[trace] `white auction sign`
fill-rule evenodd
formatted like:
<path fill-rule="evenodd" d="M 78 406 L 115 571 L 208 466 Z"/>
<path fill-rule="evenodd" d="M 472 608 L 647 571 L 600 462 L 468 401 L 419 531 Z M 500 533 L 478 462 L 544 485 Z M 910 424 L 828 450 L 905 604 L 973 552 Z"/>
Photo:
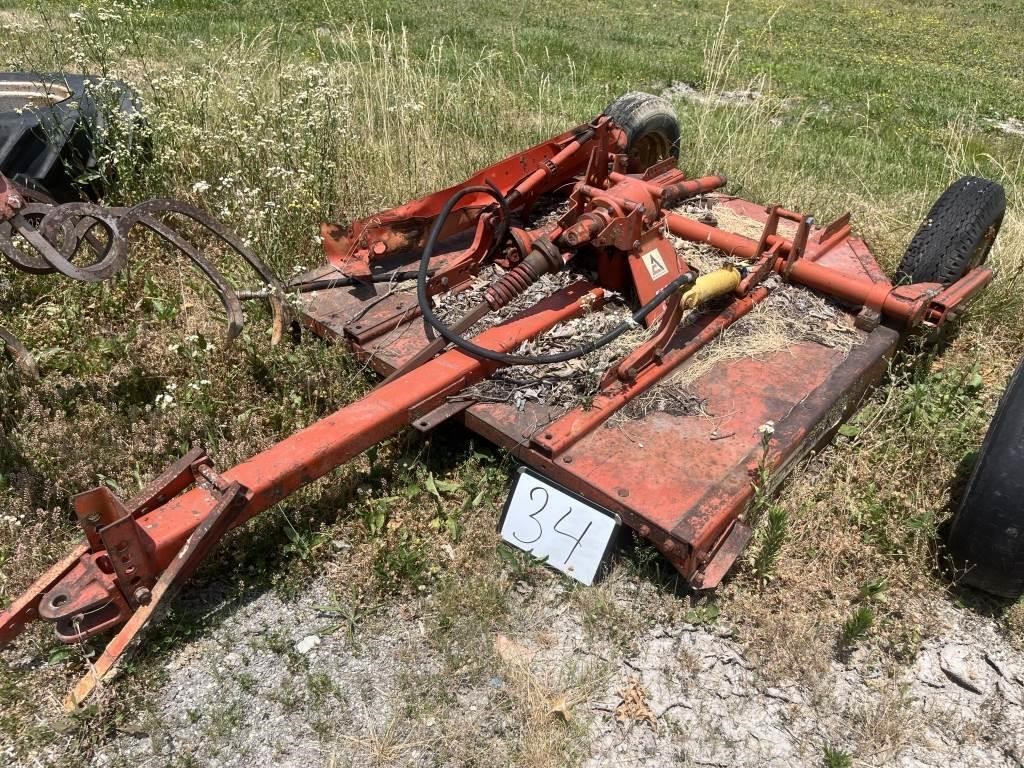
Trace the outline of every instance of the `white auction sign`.
<path fill-rule="evenodd" d="M 506 505 L 500 525 L 500 535 L 504 541 L 543 560 L 547 564 L 587 585 L 593 584 L 607 556 L 620 522 L 616 516 L 592 504 L 579 495 L 558 486 L 523 467 L 519 471 Z"/>

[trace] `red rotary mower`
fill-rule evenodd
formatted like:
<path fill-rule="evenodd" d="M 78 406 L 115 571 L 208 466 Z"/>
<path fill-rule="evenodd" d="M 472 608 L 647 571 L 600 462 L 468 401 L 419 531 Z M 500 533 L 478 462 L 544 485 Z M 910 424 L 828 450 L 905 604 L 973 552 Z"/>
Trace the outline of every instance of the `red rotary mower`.
<path fill-rule="evenodd" d="M 809 215 L 720 195 L 715 200 L 760 233 L 751 237 L 672 211 L 685 202 L 704 199 L 727 183 L 719 176 L 688 179 L 677 167 L 680 128 L 667 102 L 634 92 L 618 99 L 598 118 L 485 168 L 466 182 L 345 226 L 322 225 L 327 264 L 291 286 L 298 292 L 301 318 L 315 331 L 342 340 L 386 380 L 364 397 L 233 468 L 217 469 L 201 448 L 193 449 L 131 500 L 121 500 L 103 486 L 79 495 L 73 505 L 86 539 L 0 615 L 0 643 L 10 642 L 32 620 L 50 621 L 65 643 L 116 630 L 107 648 L 68 700 L 73 706 L 88 694 L 224 533 L 409 425 L 424 432 L 452 418 L 513 454 L 536 474 L 574 499 L 608 510 L 658 549 L 696 589 L 717 586 L 752 535 L 744 516 L 759 476 L 778 481 L 804 456 L 829 437 L 883 373 L 892 354 L 909 333 L 950 322 L 993 276 L 982 264 L 997 233 L 1005 202 L 999 185 L 979 178 L 962 178 L 943 195 L 909 249 L 893 282 L 885 276 L 862 239 L 852 236 L 848 214 L 822 227 Z M 786 283 L 826 296 L 846 316 L 855 339 L 848 353 L 811 341 L 795 341 L 779 352 L 716 363 L 687 385 L 703 406 L 699 413 L 654 412 L 607 426 L 629 403 L 693 362 L 697 353 Z M 472 396 L 473 387 L 509 366 L 555 364 L 584 356 L 645 325 L 640 341 L 606 368 L 588 402 L 566 409 L 539 402 L 486 402 Z M 623 321 L 571 349 L 538 355 L 530 343 L 565 322 L 602 312 L 614 296 L 631 302 Z M 497 275 L 462 319 L 443 320 L 435 303 L 470 287 L 481 273 Z M 499 314 L 538 286 L 543 275 L 578 275 L 551 294 L 508 316 Z M 725 261 L 700 275 L 674 244 L 681 241 L 714 248 Z M 417 291 L 395 291 L 396 282 L 413 280 Z M 502 321 L 468 337 L 497 314 Z"/>

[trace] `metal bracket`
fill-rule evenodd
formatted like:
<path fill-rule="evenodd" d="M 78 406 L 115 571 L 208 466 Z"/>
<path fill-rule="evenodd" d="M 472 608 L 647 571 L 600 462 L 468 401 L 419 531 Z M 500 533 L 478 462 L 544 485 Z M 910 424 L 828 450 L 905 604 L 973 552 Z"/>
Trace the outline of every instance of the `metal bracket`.
<path fill-rule="evenodd" d="M 722 579 L 739 556 L 753 535 L 752 529 L 744 522 L 737 520 L 719 541 L 707 560 L 695 575 L 693 583 L 696 588 L 702 590 L 712 589 L 718 586 Z"/>
<path fill-rule="evenodd" d="M 745 295 L 762 281 L 772 272 L 779 249 L 778 241 L 769 247 L 769 239 L 777 234 L 778 225 L 780 217 L 778 205 L 767 209 L 768 218 L 759 238 L 753 257 L 753 265 L 749 268 L 747 277 L 741 282 L 740 289 L 741 295 Z"/>
<path fill-rule="evenodd" d="M 859 329 L 868 332 L 875 330 L 881 322 L 881 311 L 864 306 L 858 313 L 855 318 L 854 325 Z"/>
<path fill-rule="evenodd" d="M 191 535 L 182 548 L 158 579 L 146 604 L 138 608 L 110 642 L 99 657 L 88 674 L 81 679 L 65 700 L 65 709 L 70 711 L 76 708 L 115 670 L 117 663 L 130 654 L 138 645 L 144 632 L 190 576 L 216 543 L 226 533 L 245 501 L 245 488 L 236 481 L 226 485 L 217 503 Z"/>
<path fill-rule="evenodd" d="M 772 271 L 779 256 L 782 241 L 777 239 L 771 244 L 770 240 L 778 235 L 778 226 L 781 219 L 797 223 L 797 230 L 791 242 L 784 267 L 781 272 L 783 279 L 788 281 L 790 272 L 794 264 L 805 255 L 811 228 L 815 222 L 813 217 L 790 211 L 779 206 L 773 206 L 766 209 L 768 218 L 762 231 L 753 258 L 754 264 L 749 270 L 746 278 L 740 283 L 740 294 L 744 295 L 764 280 Z"/>
<path fill-rule="evenodd" d="M 602 390 L 610 387 L 616 378 L 624 382 L 631 383 L 635 381 L 640 371 L 652 364 L 659 364 L 667 347 L 677 330 L 684 313 L 682 302 L 682 292 L 676 291 L 666 302 L 659 326 L 653 336 L 616 364 L 608 369 L 600 384 Z"/>
<path fill-rule="evenodd" d="M 421 433 L 427 433 L 446 421 L 461 413 L 476 403 L 473 399 L 450 401 L 425 414 L 416 420 L 412 422 L 412 426 Z"/>
<path fill-rule="evenodd" d="M 105 552 L 124 598 L 133 609 L 149 600 L 149 590 L 157 575 L 156 568 L 144 544 L 144 537 L 135 519 L 162 505 L 195 482 L 199 471 L 210 468 L 211 461 L 202 447 L 192 449 L 170 466 L 127 503 L 123 502 L 106 486 L 100 486 L 75 496 L 72 501 L 75 512 L 93 553 Z"/>
<path fill-rule="evenodd" d="M 0 648 L 4 647 L 24 631 L 26 625 L 38 617 L 42 597 L 68 574 L 88 551 L 88 545 L 83 543 L 72 550 L 67 556 L 44 573 L 18 598 L 5 610 L 0 613 Z"/>
<path fill-rule="evenodd" d="M 814 222 L 813 217 L 802 215 L 804 214 L 796 214 L 797 224 L 797 231 L 794 236 L 790 247 L 788 256 L 782 274 L 783 278 L 788 281 L 792 268 L 796 261 L 803 257 L 807 244 L 811 226 Z"/>
<path fill-rule="evenodd" d="M 648 167 L 641 178 L 645 180 L 651 180 L 670 172 L 677 171 L 678 159 L 670 156 Z"/>
<path fill-rule="evenodd" d="M 831 239 L 841 232 L 849 232 L 850 227 L 851 213 L 846 212 L 824 227 L 819 233 L 816 239 L 816 243 L 822 244 Z"/>
<path fill-rule="evenodd" d="M 0 637 L 5 643 L 23 631 L 25 624 L 35 616 L 55 623 L 58 636 L 63 642 L 75 642 L 93 636 L 130 619 L 134 612 L 150 604 L 153 598 L 152 588 L 161 576 L 161 564 L 154 559 L 149 535 L 141 527 L 138 517 L 154 510 L 194 484 L 201 485 L 222 500 L 233 487 L 213 471 L 211 461 L 201 447 L 188 452 L 126 504 L 103 485 L 75 497 L 73 504 L 88 543 L 77 548 L 58 568 L 46 574 L 7 611 L 0 615 Z"/>

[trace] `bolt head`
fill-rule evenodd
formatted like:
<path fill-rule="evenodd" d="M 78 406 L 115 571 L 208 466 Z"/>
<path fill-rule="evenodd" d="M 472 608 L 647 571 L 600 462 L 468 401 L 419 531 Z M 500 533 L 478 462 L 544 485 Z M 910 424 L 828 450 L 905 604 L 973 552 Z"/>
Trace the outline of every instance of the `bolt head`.
<path fill-rule="evenodd" d="M 140 587 L 134 591 L 134 595 L 135 601 L 141 606 L 149 605 L 152 599 L 152 593 L 148 588 Z"/>

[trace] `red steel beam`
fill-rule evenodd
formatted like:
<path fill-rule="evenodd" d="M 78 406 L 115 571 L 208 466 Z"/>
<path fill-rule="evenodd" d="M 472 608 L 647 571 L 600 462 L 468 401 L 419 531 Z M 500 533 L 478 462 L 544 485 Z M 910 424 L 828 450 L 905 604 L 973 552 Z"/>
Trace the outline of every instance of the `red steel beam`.
<path fill-rule="evenodd" d="M 376 261 L 400 253 L 412 252 L 422 247 L 436 217 L 454 194 L 465 187 L 492 183 L 506 196 L 509 207 L 515 211 L 530 203 L 539 195 L 571 181 L 574 175 L 583 171 L 598 136 L 607 131 L 614 148 L 618 150 L 625 146 L 625 135 L 617 129 L 609 130 L 608 118 L 600 118 L 592 125 L 585 124 L 501 161 L 478 172 L 464 182 L 352 223 L 346 227 L 326 222 L 321 224 L 321 235 L 328 262 L 350 274 L 367 274 Z M 452 213 L 440 234 L 441 240 L 475 226 L 481 212 L 494 201 L 491 197 L 482 193 L 473 193 L 464 198 Z"/>
<path fill-rule="evenodd" d="M 805 258 L 798 259 L 788 267 L 788 279 L 843 302 L 856 306 L 865 306 L 911 326 L 920 319 L 930 299 L 921 287 L 943 289 L 939 284 L 917 284 L 907 296 L 887 281 L 879 282 L 849 276 L 814 261 L 814 253 Z M 758 242 L 738 234 L 725 231 L 673 213 L 666 213 L 665 220 L 672 233 L 687 240 L 706 243 L 728 254 L 750 261 L 757 259 Z M 773 268 L 780 273 L 786 273 L 786 258 L 792 245 L 791 241 L 782 236 L 772 235 L 767 238 L 766 248 L 777 247 L 779 256 Z"/>
<path fill-rule="evenodd" d="M 367 396 L 302 430 L 245 462 L 223 473 L 225 481 L 237 481 L 250 490 L 250 497 L 236 524 L 240 524 L 405 427 L 413 420 L 437 407 L 450 395 L 487 377 L 498 366 L 455 349 L 425 364 L 408 375 L 377 388 Z M 599 300 L 603 293 L 598 289 L 585 291 L 578 287 L 544 302 L 518 321 L 495 327 L 481 334 L 477 343 L 498 351 L 510 352 L 523 342 L 579 314 L 584 296 Z M 215 499 L 203 489 L 194 489 L 141 519 L 142 526 L 151 536 L 154 554 L 163 562 L 176 552 L 195 526 L 196 514 L 205 515 L 213 505 Z"/>
<path fill-rule="evenodd" d="M 703 347 L 719 336 L 725 329 L 748 313 L 758 303 L 766 298 L 770 292 L 760 285 L 747 296 L 736 300 L 718 314 L 708 316 L 684 331 L 672 347 L 665 351 L 660 362 L 645 368 L 631 381 L 598 394 L 586 408 L 577 408 L 563 415 L 532 438 L 531 445 L 548 457 L 557 457 L 599 426 L 630 401 L 653 386 Z"/>
<path fill-rule="evenodd" d="M 730 256 L 737 256 L 748 261 L 755 260 L 758 242 L 750 238 L 705 224 L 672 212 L 665 212 L 665 220 L 670 231 L 677 236 L 690 241 L 706 243 Z M 788 252 L 788 239 L 775 235 L 769 237 L 766 249 L 778 243 Z"/>
<path fill-rule="evenodd" d="M 247 491 L 246 499 L 232 525 L 238 525 L 378 443 L 442 404 L 448 396 L 489 376 L 499 365 L 452 349 L 393 382 L 382 384 L 363 398 L 339 410 L 221 475 L 225 483 L 240 483 Z M 141 542 L 157 573 L 167 568 L 196 528 L 219 502 L 216 494 L 199 485 L 138 518 Z M 560 323 L 601 306 L 603 290 L 581 281 L 560 291 L 513 320 L 487 330 L 477 337 L 477 344 L 506 353 Z M 96 569 L 88 566 L 103 552 L 87 555 L 62 575 L 51 572 L 48 577 L 59 577 L 45 595 L 36 590 L 30 606 L 20 606 L 17 617 L 9 612 L 0 613 L 0 638 L 11 640 L 35 614 L 41 600 L 48 608 L 48 619 L 60 622 L 78 613 L 76 585 L 90 572 L 96 578 Z M 100 574 L 111 596 L 119 590 L 115 575 Z M 82 621 L 83 636 L 90 634 Z M 70 557 L 60 568 L 68 568 Z"/>

